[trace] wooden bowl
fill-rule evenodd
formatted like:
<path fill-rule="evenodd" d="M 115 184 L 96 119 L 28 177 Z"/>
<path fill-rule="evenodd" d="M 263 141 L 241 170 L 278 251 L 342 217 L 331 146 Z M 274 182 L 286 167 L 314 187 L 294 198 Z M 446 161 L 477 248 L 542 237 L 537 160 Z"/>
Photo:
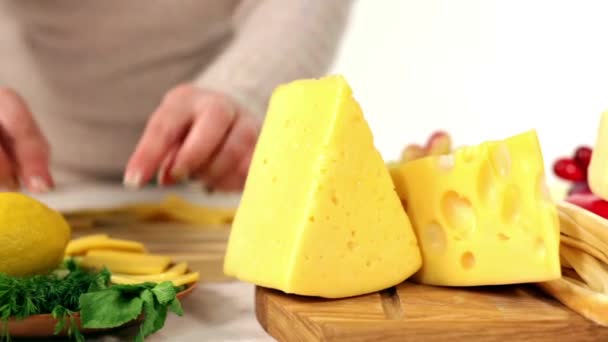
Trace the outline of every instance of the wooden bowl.
<path fill-rule="evenodd" d="M 51 314 L 40 314 L 38 315 L 33 315 L 21 320 L 10 319 L 8 322 L 8 331 L 11 337 L 25 338 L 58 337 L 63 337 L 67 336 L 67 327 L 61 332 L 55 335 L 54 331 L 57 321 Z M 83 329 L 80 320 L 79 313 L 75 313 L 73 317 L 81 332 L 84 334 L 98 333 L 111 330 L 129 327 L 138 324 L 143 320 L 143 316 L 140 317 L 119 327 L 110 329 Z M 198 282 L 187 285 L 187 288 L 177 294 L 176 297 L 181 300 L 191 294 L 196 287 Z"/>

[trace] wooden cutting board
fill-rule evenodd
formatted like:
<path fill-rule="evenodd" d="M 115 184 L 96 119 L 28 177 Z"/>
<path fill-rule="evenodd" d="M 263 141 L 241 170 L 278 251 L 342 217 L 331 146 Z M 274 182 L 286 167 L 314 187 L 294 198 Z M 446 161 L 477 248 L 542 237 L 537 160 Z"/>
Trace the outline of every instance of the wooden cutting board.
<path fill-rule="evenodd" d="M 406 282 L 396 287 L 379 293 L 339 300 L 300 297 L 264 288 L 256 288 L 256 313 L 258 321 L 269 334 L 280 341 L 460 341 L 608 341 L 608 328 L 603 328 L 585 319 L 543 293 L 532 285 L 525 285 L 479 288 L 447 288 L 419 285 Z"/>
<path fill-rule="evenodd" d="M 223 274 L 223 261 L 230 229 L 230 225 L 206 226 L 198 226 L 185 224 L 160 222 L 156 223 L 134 223 L 112 224 L 104 225 L 88 228 L 73 229 L 73 238 L 85 235 L 105 233 L 115 238 L 135 240 L 143 243 L 150 252 L 170 256 L 176 261 L 186 261 L 189 265 L 191 270 L 200 272 L 202 282 L 215 282 L 232 280 Z"/>

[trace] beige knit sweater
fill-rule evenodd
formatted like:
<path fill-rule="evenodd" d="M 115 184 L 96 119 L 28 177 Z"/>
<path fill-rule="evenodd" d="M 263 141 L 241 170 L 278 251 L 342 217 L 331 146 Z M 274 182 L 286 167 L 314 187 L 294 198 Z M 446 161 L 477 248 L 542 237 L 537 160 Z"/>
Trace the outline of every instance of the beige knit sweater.
<path fill-rule="evenodd" d="M 268 98 L 276 85 L 298 78 L 317 77 L 327 72 L 337 49 L 351 6 L 351 0 L 69 0 L 0 0 L 0 84 L 14 88 L 26 99 L 52 146 L 53 169 L 57 178 L 67 180 L 99 178 L 119 178 L 148 118 L 167 90 L 180 83 L 193 81 L 202 86 L 227 93 L 258 115 L 264 115 Z"/>

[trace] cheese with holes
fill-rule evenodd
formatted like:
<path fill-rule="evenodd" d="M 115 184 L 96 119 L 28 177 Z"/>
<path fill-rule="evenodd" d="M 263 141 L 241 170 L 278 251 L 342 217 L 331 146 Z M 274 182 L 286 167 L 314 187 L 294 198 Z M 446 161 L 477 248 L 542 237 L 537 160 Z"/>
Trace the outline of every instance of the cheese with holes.
<path fill-rule="evenodd" d="M 596 140 L 588 170 L 588 181 L 591 191 L 597 196 L 605 200 L 608 200 L 608 110 L 601 115 L 599 127 L 596 134 Z"/>
<path fill-rule="evenodd" d="M 415 235 L 396 193 L 383 159 L 374 146 L 372 134 L 357 102 L 353 99 L 350 86 L 341 76 L 329 76 L 321 79 L 296 81 L 278 87 L 272 95 L 266 119 L 253 158 L 245 188 L 233 224 L 226 255 L 224 269 L 226 274 L 251 283 L 295 294 L 333 298 L 352 296 L 378 291 L 400 283 L 420 268 L 421 258 Z"/>
<path fill-rule="evenodd" d="M 546 281 L 561 277 L 559 253 L 559 225 L 556 207 L 546 186 L 543 159 L 535 131 L 528 131 L 501 141 L 488 141 L 477 146 L 460 148 L 450 155 L 428 157 L 405 163 L 392 173 L 397 190 L 405 205 L 419 241 L 424 263 L 414 279 L 425 284 L 453 286 L 491 285 Z"/>

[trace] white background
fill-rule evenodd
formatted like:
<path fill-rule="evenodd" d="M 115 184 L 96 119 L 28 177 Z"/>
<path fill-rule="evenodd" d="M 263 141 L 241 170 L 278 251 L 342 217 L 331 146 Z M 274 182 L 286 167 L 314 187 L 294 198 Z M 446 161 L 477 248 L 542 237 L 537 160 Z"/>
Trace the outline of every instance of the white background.
<path fill-rule="evenodd" d="M 470 0 L 358 0 L 353 10 L 351 22 L 332 72 L 344 74 L 354 90 L 375 135 L 376 145 L 386 160 L 396 159 L 405 143 L 423 142 L 434 129 L 447 129 L 457 144 L 475 144 L 487 139 L 499 139 L 529 129 L 537 129 L 548 168 L 559 155 L 569 155 L 579 144 L 594 144 L 600 113 L 608 107 L 608 1 Z"/>

